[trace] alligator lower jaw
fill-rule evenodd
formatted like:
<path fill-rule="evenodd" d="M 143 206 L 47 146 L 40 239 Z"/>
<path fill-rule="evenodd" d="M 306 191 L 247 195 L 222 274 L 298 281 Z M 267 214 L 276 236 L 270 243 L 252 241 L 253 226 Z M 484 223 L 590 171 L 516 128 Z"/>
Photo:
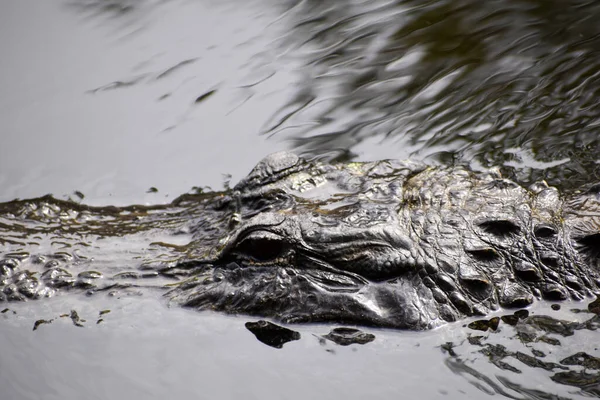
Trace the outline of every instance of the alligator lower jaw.
<path fill-rule="evenodd" d="M 437 306 L 434 300 L 422 296 L 408 280 L 401 279 L 388 283 L 372 283 L 343 272 L 339 274 L 318 269 L 302 269 L 287 267 L 246 266 L 240 267 L 230 265 L 215 267 L 183 282 L 167 294 L 173 303 L 200 310 L 208 309 L 238 314 L 246 314 L 272 318 L 285 322 L 331 322 L 405 329 L 428 329 L 443 324 L 437 312 Z"/>
<path fill-rule="evenodd" d="M 257 279 L 266 279 L 270 278 L 282 283 L 293 285 L 292 280 L 296 279 L 305 281 L 322 290 L 330 292 L 345 292 L 350 293 L 357 292 L 363 287 L 371 283 L 369 280 L 357 274 L 335 268 L 323 262 L 316 260 L 311 260 L 314 262 L 298 267 L 296 266 L 292 267 L 269 263 L 267 264 L 244 265 L 234 262 L 225 265 L 215 266 L 212 272 L 213 277 L 215 276 L 226 275 L 229 279 L 233 279 L 237 280 L 241 279 L 250 284 Z"/>

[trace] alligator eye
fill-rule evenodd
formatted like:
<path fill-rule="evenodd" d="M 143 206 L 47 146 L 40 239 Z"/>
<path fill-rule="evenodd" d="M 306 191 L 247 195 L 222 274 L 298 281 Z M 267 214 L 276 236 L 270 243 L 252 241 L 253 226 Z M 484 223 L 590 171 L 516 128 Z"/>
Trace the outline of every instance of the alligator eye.
<path fill-rule="evenodd" d="M 520 227 L 512 221 L 506 220 L 494 220 L 490 221 L 486 221 L 479 224 L 479 227 L 483 229 L 487 233 L 500 237 L 506 237 L 520 232 Z"/>
<path fill-rule="evenodd" d="M 284 242 L 280 236 L 267 232 L 261 231 L 263 232 L 253 232 L 241 240 L 235 247 L 233 251 L 236 254 L 243 257 L 248 257 L 256 261 L 263 262 L 270 261 L 278 258 L 284 254 L 288 247 L 288 245 Z"/>

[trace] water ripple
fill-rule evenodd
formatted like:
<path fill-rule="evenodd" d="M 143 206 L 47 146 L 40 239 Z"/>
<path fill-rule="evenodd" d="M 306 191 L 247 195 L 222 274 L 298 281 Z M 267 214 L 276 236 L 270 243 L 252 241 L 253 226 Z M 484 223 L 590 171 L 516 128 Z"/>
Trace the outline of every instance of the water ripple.
<path fill-rule="evenodd" d="M 360 159 L 362 143 L 370 137 L 381 137 L 397 148 L 399 156 L 422 158 L 435 162 L 451 160 L 485 166 L 500 165 L 507 175 L 526 182 L 543 178 L 566 189 L 599 179 L 600 173 L 595 154 L 600 150 L 600 141 L 596 129 L 600 115 L 600 108 L 595 100 L 600 89 L 600 27 L 593 22 L 600 17 L 600 3 L 579 1 L 513 0 L 508 1 L 444 0 L 423 2 L 414 0 L 365 2 L 346 0 L 335 4 L 312 1 L 302 1 L 287 15 L 290 32 L 283 40 L 303 66 L 296 71 L 301 78 L 297 95 L 275 113 L 276 124 L 265 126 L 265 131 L 272 133 L 274 128 L 298 150 L 312 156 L 327 154 L 332 159 L 343 153 Z M 517 170 L 515 162 L 515 148 L 526 154 Z M 321 105 L 317 114 L 309 103 Z"/>

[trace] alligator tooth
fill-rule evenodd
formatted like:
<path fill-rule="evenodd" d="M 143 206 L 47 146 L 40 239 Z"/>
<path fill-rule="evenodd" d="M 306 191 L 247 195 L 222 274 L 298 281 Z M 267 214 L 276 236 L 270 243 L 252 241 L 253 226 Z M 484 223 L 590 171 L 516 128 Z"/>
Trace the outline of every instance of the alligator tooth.
<path fill-rule="evenodd" d="M 553 187 L 549 187 L 542 190 L 537 194 L 536 202 L 543 206 L 544 205 L 553 205 L 559 201 L 560 197 L 557 189 Z"/>

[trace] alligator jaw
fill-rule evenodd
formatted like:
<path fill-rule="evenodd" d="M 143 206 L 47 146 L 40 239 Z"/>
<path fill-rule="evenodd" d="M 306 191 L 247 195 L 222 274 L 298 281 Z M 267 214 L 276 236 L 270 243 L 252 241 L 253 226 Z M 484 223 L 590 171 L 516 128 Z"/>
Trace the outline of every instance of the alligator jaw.
<path fill-rule="evenodd" d="M 463 167 L 428 167 L 410 162 L 394 161 L 342 164 L 312 163 L 284 154 L 277 154 L 263 160 L 235 189 L 227 206 L 238 222 L 228 232 L 225 247 L 219 249 L 215 268 L 203 272 L 171 294 L 178 303 L 196 308 L 266 316 L 289 322 L 342 321 L 397 328 L 426 329 L 471 315 L 484 315 L 501 307 L 524 307 L 539 299 L 579 299 L 599 290 L 600 202 L 597 189 L 563 198 L 555 188 L 540 184 L 527 189 L 501 177 L 496 171 L 475 172 Z"/>
<path fill-rule="evenodd" d="M 88 268 L 95 255 L 107 256 L 91 247 L 84 258 L 61 252 L 50 260 L 21 252 L 7 253 L 0 262 L 0 300 L 18 300 L 47 296 L 69 290 L 95 291 L 122 285 L 122 281 L 150 277 L 181 279 L 168 294 L 176 303 L 191 307 L 265 316 L 285 321 L 329 321 L 414 329 L 423 329 L 468 316 L 486 314 L 501 307 L 526 307 L 536 299 L 557 300 L 581 300 L 600 291 L 600 185 L 565 195 L 543 183 L 524 188 L 491 171 L 476 172 L 464 167 L 431 167 L 404 161 L 339 164 L 308 162 L 287 154 L 276 154 L 262 161 L 250 175 L 232 190 L 183 196 L 168 206 L 94 207 L 48 198 L 9 202 L 0 207 L 5 223 L 3 232 L 48 241 L 48 248 L 63 241 L 79 246 L 85 236 L 111 238 L 125 246 L 119 254 L 125 259 L 110 257 L 117 267 L 111 277 Z M 192 242 L 166 246 L 155 239 L 168 231 Z M 132 234 L 131 245 L 121 237 Z M 129 271 L 136 264 L 142 272 Z M 111 282 L 97 281 L 103 275 Z M 166 288 L 163 280 L 155 285 Z M 131 282 L 136 286 L 155 286 Z"/>
<path fill-rule="evenodd" d="M 299 269 L 286 267 L 266 266 L 238 266 L 229 264 L 216 267 L 182 283 L 168 294 L 172 301 L 183 306 L 201 310 L 209 309 L 228 312 L 273 317 L 284 322 L 326 322 L 334 320 L 340 323 L 350 323 L 394 328 L 427 329 L 444 323 L 437 310 L 434 299 L 412 281 L 407 279 L 399 279 L 394 282 L 378 283 L 366 282 L 360 277 L 350 279 L 348 274 L 335 274 L 317 269 Z"/>

